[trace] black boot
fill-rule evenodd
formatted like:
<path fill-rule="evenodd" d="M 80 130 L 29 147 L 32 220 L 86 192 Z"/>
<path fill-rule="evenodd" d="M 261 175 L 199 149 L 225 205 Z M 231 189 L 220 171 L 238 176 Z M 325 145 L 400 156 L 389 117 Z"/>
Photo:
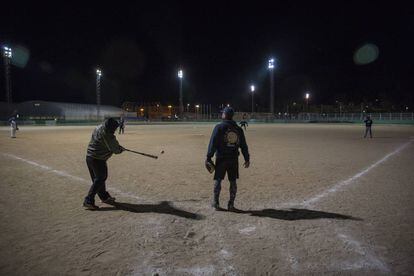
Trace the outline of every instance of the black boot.
<path fill-rule="evenodd" d="M 234 207 L 234 203 L 236 196 L 237 190 L 237 186 L 236 181 L 230 181 L 230 198 L 228 204 L 228 211 L 236 211 L 236 208 Z"/>
<path fill-rule="evenodd" d="M 220 208 L 219 199 L 221 188 L 221 180 L 216 180 L 214 184 L 214 199 L 212 204 L 213 205 L 211 206 L 217 210 L 221 209 Z"/>
<path fill-rule="evenodd" d="M 228 204 L 227 208 L 229 210 L 227 211 L 234 212 L 237 210 L 234 206 L 234 202 L 229 201 Z"/>

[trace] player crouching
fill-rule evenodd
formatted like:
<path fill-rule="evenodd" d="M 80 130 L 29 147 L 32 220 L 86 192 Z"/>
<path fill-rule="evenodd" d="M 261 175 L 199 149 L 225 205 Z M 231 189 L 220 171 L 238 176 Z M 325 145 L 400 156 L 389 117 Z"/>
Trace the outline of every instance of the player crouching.
<path fill-rule="evenodd" d="M 231 107 L 227 107 L 223 110 L 222 117 L 223 121 L 215 126 L 210 141 L 207 154 L 207 158 L 205 163 L 207 170 L 212 173 L 215 168 L 214 181 L 214 198 L 212 206 L 218 211 L 220 208 L 219 199 L 221 188 L 221 182 L 224 178 L 226 171 L 230 184 L 230 198 L 228 204 L 228 211 L 235 211 L 234 202 L 236 197 L 237 189 L 236 179 L 239 178 L 239 168 L 238 163 L 239 149 L 240 147 L 245 161 L 244 167 L 248 168 L 250 164 L 250 159 L 247 145 L 243 130 L 238 126 L 236 122 L 232 120 L 234 113 L 233 109 Z M 216 154 L 216 162 L 215 166 L 211 158 Z"/>
<path fill-rule="evenodd" d="M 117 121 L 111 118 L 104 120 L 104 123 L 95 128 L 88 146 L 87 152 L 86 161 L 93 184 L 84 200 L 83 206 L 90 210 L 97 210 L 99 207 L 95 205 L 95 195 L 97 194 L 104 204 L 105 203 L 112 204 L 116 200 L 106 190 L 105 182 L 108 174 L 107 164 L 107 160 L 111 157 L 113 153 L 120 154 L 124 149 L 118 142 L 114 134 L 119 125 Z"/>

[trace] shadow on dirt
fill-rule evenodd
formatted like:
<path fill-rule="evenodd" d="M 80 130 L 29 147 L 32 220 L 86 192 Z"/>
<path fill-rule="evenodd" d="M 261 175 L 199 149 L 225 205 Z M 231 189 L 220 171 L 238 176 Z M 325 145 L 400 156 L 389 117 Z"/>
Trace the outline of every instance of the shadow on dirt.
<path fill-rule="evenodd" d="M 299 220 L 322 219 L 331 219 L 352 220 L 356 220 L 361 221 L 362 219 L 346 215 L 334 213 L 304 209 L 291 208 L 287 210 L 265 209 L 261 210 L 244 210 L 236 209 L 231 212 L 243 214 L 248 214 L 252 216 L 274 218 L 272 219 L 291 220 Z M 220 211 L 227 211 L 226 209 L 220 209 Z"/>
<path fill-rule="evenodd" d="M 112 211 L 121 210 L 136 213 L 156 213 L 173 215 L 189 219 L 200 220 L 204 218 L 204 216 L 179 209 L 174 207 L 167 201 L 163 201 L 157 204 L 135 204 L 129 203 L 115 202 L 111 204 L 114 207 L 102 207 L 95 211 Z"/>

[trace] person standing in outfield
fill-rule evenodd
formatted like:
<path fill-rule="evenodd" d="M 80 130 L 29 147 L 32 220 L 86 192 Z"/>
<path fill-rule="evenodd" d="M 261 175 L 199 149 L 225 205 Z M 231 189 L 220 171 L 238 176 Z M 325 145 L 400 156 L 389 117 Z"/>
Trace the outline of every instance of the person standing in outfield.
<path fill-rule="evenodd" d="M 124 133 L 125 123 L 124 116 L 121 116 L 119 122 L 119 134 L 121 134 L 121 131 L 123 135 Z"/>
<path fill-rule="evenodd" d="M 226 172 L 230 183 L 230 198 L 228 204 L 228 211 L 235 211 L 234 202 L 236 197 L 237 189 L 236 179 L 239 179 L 239 167 L 238 163 L 239 149 L 240 147 L 245 161 L 244 167 L 248 168 L 250 164 L 250 158 L 248 148 L 243 130 L 238 126 L 236 122 L 232 120 L 234 113 L 233 109 L 231 107 L 227 107 L 223 110 L 222 117 L 223 121 L 214 127 L 208 148 L 207 157 L 205 164 L 211 174 L 215 168 L 214 181 L 214 197 L 212 205 L 216 210 L 220 209 L 219 199 L 221 188 L 221 181 L 223 180 Z M 216 156 L 216 163 L 214 166 L 212 159 L 215 154 Z"/>
<path fill-rule="evenodd" d="M 9 120 L 11 134 L 10 132 L 11 137 L 10 135 L 11 138 L 16 138 L 16 131 L 20 129 L 18 127 L 17 124 L 16 119 L 15 117 L 11 117 Z"/>
<path fill-rule="evenodd" d="M 369 131 L 370 137 L 371 139 L 372 137 L 372 132 L 371 127 L 373 123 L 373 122 L 370 116 L 367 116 L 365 120 L 364 121 L 366 128 L 364 138 L 366 138 Z"/>
<path fill-rule="evenodd" d="M 118 154 L 122 153 L 124 149 L 118 142 L 114 134 L 119 125 L 119 124 L 114 118 L 109 118 L 104 121 L 104 123 L 95 128 L 88 146 L 87 151 L 86 161 L 93 184 L 84 200 L 83 206 L 90 210 L 97 210 L 99 207 L 95 205 L 95 195 L 97 194 L 103 203 L 111 204 L 115 202 L 115 198 L 110 195 L 106 190 L 105 182 L 108 174 L 107 164 L 107 160 L 111 157 L 113 153 Z"/>
<path fill-rule="evenodd" d="M 242 121 L 240 121 L 240 127 L 241 127 L 245 128 L 243 129 L 246 130 L 246 126 L 248 126 L 248 124 L 247 119 L 246 121 L 247 115 L 245 114 L 243 114 Z"/>

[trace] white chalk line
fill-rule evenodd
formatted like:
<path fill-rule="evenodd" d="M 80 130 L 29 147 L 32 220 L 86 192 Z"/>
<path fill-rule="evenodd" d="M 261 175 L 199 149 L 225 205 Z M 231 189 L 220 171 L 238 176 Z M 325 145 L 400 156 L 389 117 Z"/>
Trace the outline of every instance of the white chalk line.
<path fill-rule="evenodd" d="M 39 168 L 43 170 L 54 174 L 72 179 L 78 181 L 87 185 L 91 185 L 91 181 L 89 181 L 81 177 L 75 176 L 68 173 L 64 171 L 54 169 L 54 168 L 33 161 L 8 153 L 1 153 L 3 156 L 18 160 L 31 165 Z M 144 199 L 133 194 L 128 192 L 124 192 L 116 188 L 109 187 L 111 188 L 107 188 L 108 191 L 113 192 L 123 197 L 143 201 Z M 208 272 L 214 272 L 214 264 L 206 268 L 191 268 L 186 272 L 191 272 L 195 275 L 205 275 L 212 274 Z M 228 265 L 222 260 L 223 272 L 228 275 L 236 275 L 234 267 L 232 265 Z M 210 271 L 212 266 L 213 270 Z"/>
<path fill-rule="evenodd" d="M 20 157 L 12 154 L 6 153 L 2 153 L 2 155 L 7 157 L 21 161 L 44 170 L 55 174 L 61 176 L 73 179 L 74 180 L 84 183 L 88 185 L 91 185 L 91 181 L 89 180 L 84 179 L 84 178 L 72 175 L 64 171 L 54 169 L 54 168 L 26 159 Z M 138 200 L 144 200 L 144 199 L 133 194 L 128 192 L 124 192 L 116 188 L 110 187 L 106 189 L 111 192 L 115 193 L 123 197 Z"/>
<path fill-rule="evenodd" d="M 252 233 L 256 230 L 256 227 L 254 226 L 249 226 L 242 229 L 239 229 L 239 233 L 241 234 L 248 235 Z"/>
<path fill-rule="evenodd" d="M 399 153 L 413 142 L 414 140 L 410 139 L 409 141 L 400 146 L 396 149 L 382 158 L 356 174 L 348 179 L 341 181 L 335 184 L 331 187 L 319 194 L 301 202 L 302 203 L 295 203 L 289 202 L 281 205 L 285 208 L 288 208 L 296 206 L 301 206 L 309 208 L 311 205 L 328 196 L 335 193 L 346 186 L 347 186 L 366 174 L 370 171 L 386 161 L 391 157 Z M 338 234 L 338 237 L 344 242 L 350 246 L 354 248 L 354 250 L 362 256 L 364 256 L 359 262 L 351 263 L 344 263 L 340 265 L 343 270 L 353 269 L 372 268 L 380 269 L 379 270 L 386 273 L 390 271 L 386 264 L 373 254 L 365 250 L 361 244 L 361 243 L 343 234 Z M 294 271 L 298 269 L 298 266 L 293 262 L 291 266 Z M 281 206 L 279 203 L 279 207 Z"/>
<path fill-rule="evenodd" d="M 346 246 L 347 245 L 352 248 L 357 253 L 363 257 L 357 262 L 344 262 L 340 264 L 342 270 L 354 270 L 366 268 L 377 269 L 385 273 L 390 273 L 391 271 L 389 267 L 382 261 L 367 249 L 362 246 L 361 243 L 353 239 L 348 235 L 342 233 L 338 233 L 338 238 L 344 242 Z"/>
<path fill-rule="evenodd" d="M 315 196 L 309 199 L 303 201 L 300 205 L 308 207 L 317 202 L 321 199 L 327 196 L 336 192 L 345 186 L 347 186 L 359 178 L 363 176 L 374 168 L 388 160 L 392 156 L 400 152 L 410 144 L 414 141 L 410 139 L 410 141 L 402 145 L 392 152 L 388 154 L 362 171 L 347 179 L 337 183 L 330 188 Z M 337 235 L 344 241 L 353 246 L 357 252 L 358 252 L 362 255 L 366 256 L 366 260 L 375 267 L 376 267 L 385 272 L 389 271 L 389 269 L 385 264 L 372 254 L 367 253 L 360 244 L 360 243 L 342 234 Z M 52 168 L 11 154 L 3 153 L 3 155 L 19 160 L 53 173 L 80 181 L 81 182 L 88 183 L 90 182 L 80 177 L 74 176 L 64 171 L 56 170 Z M 126 193 L 114 188 L 107 189 L 116 193 L 122 196 L 135 199 L 142 200 L 142 199 L 130 193 Z M 293 206 L 298 204 L 285 204 L 287 205 Z"/>
<path fill-rule="evenodd" d="M 413 142 L 413 140 L 411 140 L 400 146 L 392 152 L 386 155 L 381 159 L 377 161 L 348 179 L 338 182 L 328 189 L 317 195 L 309 199 L 305 200 L 301 203 L 299 205 L 309 207 L 313 204 L 326 197 L 338 191 L 344 187 L 352 183 L 366 174 L 370 171 L 386 161 L 391 157 L 397 154 Z M 292 203 L 291 206 L 297 205 Z"/>

